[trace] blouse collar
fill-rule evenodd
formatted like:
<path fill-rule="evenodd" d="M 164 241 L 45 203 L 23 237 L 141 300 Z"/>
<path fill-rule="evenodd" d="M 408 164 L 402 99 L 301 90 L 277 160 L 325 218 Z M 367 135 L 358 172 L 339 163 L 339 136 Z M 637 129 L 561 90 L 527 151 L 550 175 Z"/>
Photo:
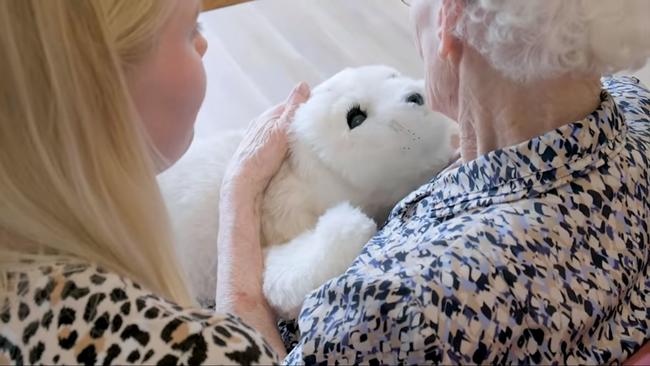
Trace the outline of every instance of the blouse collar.
<path fill-rule="evenodd" d="M 522 143 L 487 153 L 469 162 L 447 169 L 435 177 L 427 184 L 405 198 L 390 217 L 405 212 L 409 205 L 427 196 L 433 197 L 433 207 L 427 208 L 443 215 L 453 214 L 454 208 L 459 207 L 465 210 L 475 202 L 480 205 L 481 200 L 486 205 L 494 202 L 526 197 L 551 189 L 564 183 L 573 175 L 603 164 L 603 158 L 622 150 L 626 128 L 624 115 L 618 109 L 614 99 L 607 90 L 602 90 L 600 96 L 601 102 L 598 108 L 584 119 L 565 125 Z"/>

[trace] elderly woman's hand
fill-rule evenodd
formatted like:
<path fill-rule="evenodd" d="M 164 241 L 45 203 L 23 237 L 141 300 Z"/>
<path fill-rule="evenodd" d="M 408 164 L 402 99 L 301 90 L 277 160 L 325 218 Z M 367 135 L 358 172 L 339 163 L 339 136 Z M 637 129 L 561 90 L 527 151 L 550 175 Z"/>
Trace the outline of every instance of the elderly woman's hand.
<path fill-rule="evenodd" d="M 306 84 L 302 83 L 295 88 L 286 102 L 271 109 L 253 121 L 230 164 L 225 174 L 221 192 L 219 220 L 216 310 L 235 314 L 261 332 L 279 355 L 283 356 L 285 351 L 276 326 L 276 315 L 268 304 L 263 294 L 262 286 L 264 261 L 261 243 L 261 198 L 270 181 L 279 169 L 286 156 L 288 148 L 287 129 L 298 106 L 308 99 L 310 91 Z"/>
<path fill-rule="evenodd" d="M 286 102 L 278 105 L 268 110 L 252 122 L 225 173 L 223 184 L 223 192 L 227 194 L 246 195 L 241 198 L 259 198 L 271 179 L 279 169 L 286 156 L 288 148 L 287 139 L 287 129 L 298 106 L 308 99 L 310 91 L 308 85 L 300 82 L 294 89 Z"/>

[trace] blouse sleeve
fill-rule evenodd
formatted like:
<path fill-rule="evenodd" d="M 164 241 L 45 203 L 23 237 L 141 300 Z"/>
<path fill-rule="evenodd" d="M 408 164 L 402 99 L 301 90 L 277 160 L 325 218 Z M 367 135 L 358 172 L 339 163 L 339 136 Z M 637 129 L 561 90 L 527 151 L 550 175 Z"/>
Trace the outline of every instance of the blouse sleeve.
<path fill-rule="evenodd" d="M 45 276 L 25 277 L 26 281 L 32 279 L 16 296 L 8 296 L 3 306 L 7 322 L 2 325 L 2 335 L 7 347 L 13 349 L 11 359 L 32 363 L 59 364 L 226 364 L 277 364 L 279 359 L 259 333 L 234 316 L 226 314 L 218 315 L 206 310 L 185 308 L 164 300 L 126 279 L 90 266 L 79 266 L 65 269 L 59 273 L 55 270 Z"/>

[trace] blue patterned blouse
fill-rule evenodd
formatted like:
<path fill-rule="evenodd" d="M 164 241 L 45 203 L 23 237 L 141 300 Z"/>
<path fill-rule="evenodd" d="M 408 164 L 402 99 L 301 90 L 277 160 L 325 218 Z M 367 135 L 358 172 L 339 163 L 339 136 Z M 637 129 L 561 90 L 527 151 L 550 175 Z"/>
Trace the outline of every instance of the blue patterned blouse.
<path fill-rule="evenodd" d="M 627 358 L 650 336 L 650 276 L 648 272 L 649 217 L 650 93 L 635 78 L 604 78 L 600 107 L 584 120 L 569 124 L 524 143 L 488 153 L 473 161 L 443 172 L 399 203 L 386 223 L 346 273 L 328 282 L 306 298 L 299 320 L 301 339 L 285 361 L 291 363 L 445 363 L 560 363 L 599 364 Z"/>

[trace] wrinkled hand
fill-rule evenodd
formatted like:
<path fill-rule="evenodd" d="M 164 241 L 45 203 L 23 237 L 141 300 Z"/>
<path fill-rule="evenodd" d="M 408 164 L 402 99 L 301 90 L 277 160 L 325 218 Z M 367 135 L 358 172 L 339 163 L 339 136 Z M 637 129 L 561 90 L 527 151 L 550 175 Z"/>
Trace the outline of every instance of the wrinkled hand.
<path fill-rule="evenodd" d="M 225 173 L 221 191 L 219 215 L 219 225 L 216 306 L 218 312 L 233 313 L 261 332 L 279 355 L 285 355 L 284 346 L 277 330 L 276 315 L 265 299 L 262 287 L 264 261 L 261 240 L 261 214 L 259 209 L 262 195 L 272 178 L 278 171 L 288 152 L 287 130 L 297 108 L 308 99 L 310 92 L 307 84 L 301 83 L 292 92 L 287 101 L 267 111 L 252 122 L 229 165 Z"/>
<path fill-rule="evenodd" d="M 258 197 L 263 193 L 272 178 L 278 171 L 287 154 L 288 148 L 287 130 L 297 108 L 309 98 L 310 91 L 308 85 L 300 82 L 294 89 L 286 101 L 268 110 L 252 122 L 229 165 L 225 173 L 223 185 L 226 191 L 240 195 L 246 195 L 250 197 Z"/>

